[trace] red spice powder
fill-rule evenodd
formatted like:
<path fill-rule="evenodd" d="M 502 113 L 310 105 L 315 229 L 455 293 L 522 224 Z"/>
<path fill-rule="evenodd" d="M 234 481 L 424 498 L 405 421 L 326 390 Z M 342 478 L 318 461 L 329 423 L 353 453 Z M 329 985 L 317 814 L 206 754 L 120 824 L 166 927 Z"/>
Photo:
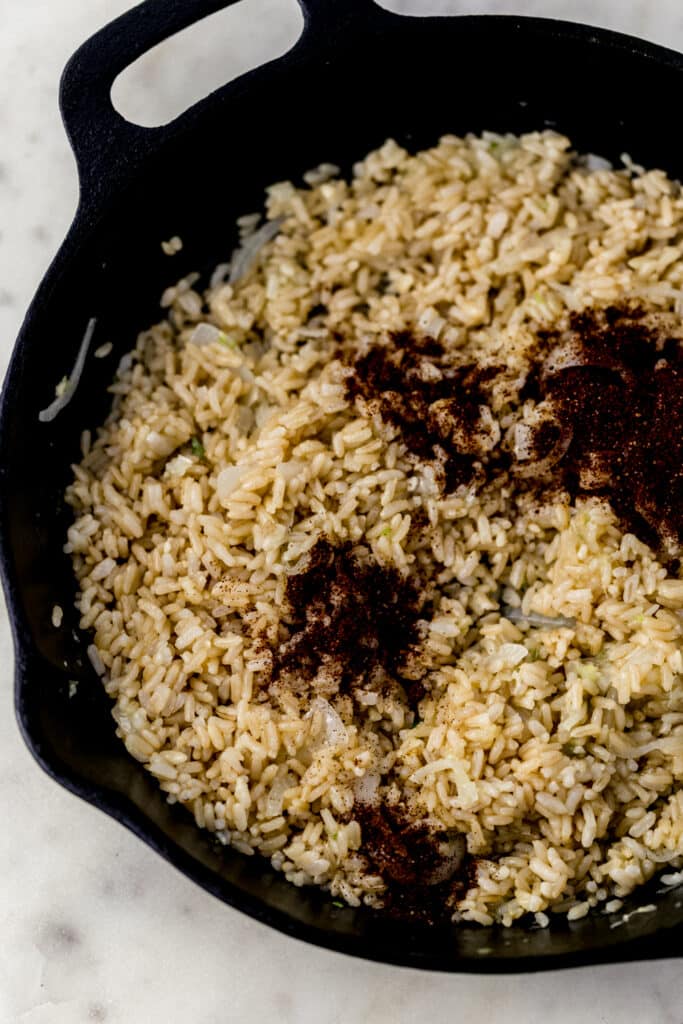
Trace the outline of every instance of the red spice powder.
<path fill-rule="evenodd" d="M 274 653 L 272 679 L 277 680 L 287 675 L 293 686 L 317 683 L 316 692 L 326 687 L 326 697 L 338 692 L 353 692 L 359 688 L 402 685 L 410 704 L 415 704 L 424 694 L 424 688 L 419 681 L 402 677 L 402 665 L 409 651 L 420 640 L 418 622 L 421 607 L 420 588 L 417 581 L 405 577 L 394 567 L 380 565 L 367 549 L 355 548 L 348 542 L 334 547 L 327 538 L 320 538 L 314 546 L 302 571 L 289 577 L 286 588 L 290 636 Z"/>
<path fill-rule="evenodd" d="M 361 827 L 363 843 L 362 850 L 375 872 L 381 875 L 387 886 L 384 909 L 394 916 L 430 924 L 448 920 L 471 883 L 473 863 L 466 853 L 465 836 L 431 828 L 423 821 L 417 821 L 399 805 L 355 803 L 353 815 Z"/>
<path fill-rule="evenodd" d="M 611 307 L 605 310 L 588 310 L 570 317 L 569 332 L 544 334 L 521 396 L 548 402 L 552 418 L 534 434 L 534 456 L 546 462 L 546 478 L 533 484 L 539 491 L 549 487 L 566 490 L 572 498 L 598 496 L 609 502 L 625 528 L 668 557 L 675 557 L 683 542 L 683 344 L 640 311 Z M 552 462 L 553 448 L 559 456 Z"/>
<path fill-rule="evenodd" d="M 564 490 L 573 498 L 595 496 L 608 501 L 624 527 L 673 560 L 683 547 L 683 342 L 664 327 L 665 320 L 626 305 L 573 313 L 563 328 L 539 333 L 539 342 L 531 356 L 526 383 L 519 393 L 520 403 L 529 398 L 545 405 L 549 415 L 532 430 L 530 458 L 517 463 L 504 442 L 491 430 L 490 389 L 504 371 L 502 367 L 455 363 L 439 342 L 402 333 L 376 345 L 354 361 L 345 388 L 350 399 L 361 399 L 386 422 L 395 426 L 409 453 L 436 466 L 445 494 L 462 484 L 482 484 L 510 472 L 519 489 L 544 494 Z"/>
<path fill-rule="evenodd" d="M 486 385 L 498 375 L 500 368 L 473 364 L 454 365 L 446 358 L 442 344 L 433 339 L 414 337 L 408 333 L 393 335 L 387 345 L 376 345 L 353 362 L 353 370 L 346 383 L 347 396 L 352 400 L 360 398 L 375 404 L 382 419 L 396 427 L 407 449 L 419 459 L 434 462 L 446 493 L 484 476 L 484 463 L 490 442 L 488 424 L 481 413 L 488 405 Z"/>

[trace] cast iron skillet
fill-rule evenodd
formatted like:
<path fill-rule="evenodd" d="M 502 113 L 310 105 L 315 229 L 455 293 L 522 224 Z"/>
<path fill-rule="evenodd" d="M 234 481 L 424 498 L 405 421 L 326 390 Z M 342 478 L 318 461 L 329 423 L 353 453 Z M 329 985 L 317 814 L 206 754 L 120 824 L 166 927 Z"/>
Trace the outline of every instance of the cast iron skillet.
<path fill-rule="evenodd" d="M 159 318 L 158 297 L 164 286 L 196 267 L 207 270 L 231 252 L 235 216 L 259 207 L 265 184 L 291 177 L 324 160 L 345 168 L 390 135 L 411 148 L 432 144 L 442 132 L 531 130 L 553 125 L 570 135 L 578 148 L 616 159 L 626 149 L 635 160 L 683 178 L 683 160 L 672 115 L 683 99 L 683 58 L 676 53 L 613 33 L 564 23 L 513 17 L 411 18 L 391 15 L 366 0 L 299 0 L 306 20 L 302 38 L 288 54 L 217 91 L 166 127 L 149 130 L 129 125 L 112 108 L 109 91 L 117 73 L 154 44 L 234 0 L 148 0 L 95 35 L 78 50 L 63 73 L 61 109 L 78 164 L 82 195 L 76 217 L 25 318 L 5 384 L 0 412 L 0 523 L 2 570 L 16 649 L 16 705 L 20 728 L 33 755 L 53 779 L 123 823 L 180 870 L 225 902 L 291 935 L 322 946 L 381 961 L 449 971 L 519 971 L 678 955 L 683 934 L 683 895 L 657 893 L 655 884 L 626 910 L 655 901 L 658 910 L 636 915 L 616 928 L 621 915 L 592 917 L 544 930 L 400 925 L 367 911 L 335 908 L 323 892 L 294 889 L 264 861 L 220 849 L 182 810 L 167 804 L 153 781 L 116 740 L 108 701 L 84 654 L 88 638 L 78 633 L 69 560 L 61 553 L 68 517 L 62 499 L 71 463 L 78 458 L 80 430 L 101 423 L 110 402 L 105 391 L 118 357 L 132 345 L 138 329 Z M 37 412 L 53 399 L 55 383 L 70 370 L 88 318 L 98 317 L 94 346 L 111 338 L 116 349 L 110 359 L 90 359 L 75 398 L 52 424 L 39 423 Z M 186 245 L 172 261 L 161 253 L 160 240 L 178 233 Z M 66 610 L 60 631 L 50 625 L 54 603 Z M 76 696 L 68 698 L 71 679 L 80 681 Z"/>

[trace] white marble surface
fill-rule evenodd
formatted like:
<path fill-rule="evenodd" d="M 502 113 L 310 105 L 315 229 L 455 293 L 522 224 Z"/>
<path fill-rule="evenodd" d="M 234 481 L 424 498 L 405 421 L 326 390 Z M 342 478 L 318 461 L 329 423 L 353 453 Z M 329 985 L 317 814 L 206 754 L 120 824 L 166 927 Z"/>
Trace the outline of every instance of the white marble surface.
<path fill-rule="evenodd" d="M 682 1024 L 683 980 L 677 960 L 514 978 L 429 975 L 365 963 L 308 947 L 266 929 L 217 902 L 175 872 L 119 826 L 57 787 L 40 772 L 23 746 L 14 723 L 11 696 L 12 655 L 6 613 L 0 612 L 0 1024 L 67 1024 L 98 1021 L 153 1024 L 160 1022 L 319 1024 L 470 1021 L 543 1024 L 631 1024 Z M 77 43 L 131 4 L 126 0 L 0 0 L 0 371 L 2 375 L 23 311 L 68 225 L 77 198 L 74 166 L 57 116 L 56 95 L 59 72 Z M 215 31 L 177 42 L 171 67 L 153 61 L 117 95 L 127 111 L 139 113 L 143 84 L 148 117 L 163 119 L 187 98 L 234 71 L 259 62 L 266 46 L 282 52 L 297 35 L 300 19 L 293 0 L 248 0 L 229 14 L 230 42 Z M 387 6 L 416 13 L 465 12 L 543 13 L 617 28 L 683 49 L 683 7 L 678 0 L 385 0 Z"/>

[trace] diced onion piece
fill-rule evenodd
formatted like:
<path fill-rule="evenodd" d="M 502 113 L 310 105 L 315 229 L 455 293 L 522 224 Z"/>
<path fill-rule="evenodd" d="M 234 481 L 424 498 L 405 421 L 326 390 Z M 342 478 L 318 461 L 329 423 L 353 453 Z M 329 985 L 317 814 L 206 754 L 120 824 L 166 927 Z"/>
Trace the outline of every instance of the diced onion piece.
<path fill-rule="evenodd" d="M 453 877 L 460 867 L 463 861 L 467 848 L 465 836 L 459 833 L 450 833 L 447 838 L 438 844 L 438 852 L 443 859 L 430 871 L 423 876 L 428 885 L 436 885 L 446 881 Z"/>
<path fill-rule="evenodd" d="M 338 713 L 328 701 L 321 697 L 316 697 L 311 703 L 310 707 L 305 717 L 313 717 L 316 713 L 321 716 L 324 728 L 324 741 L 326 745 L 336 746 L 347 743 L 348 737 L 347 729 Z"/>
<path fill-rule="evenodd" d="M 435 633 L 440 636 L 452 638 L 458 636 L 460 632 L 460 627 L 457 621 L 452 616 L 439 616 L 430 622 L 429 627 L 430 631 Z"/>
<path fill-rule="evenodd" d="M 191 343 L 199 347 L 214 343 L 220 338 L 221 332 L 215 325 L 203 322 L 196 325 L 190 338 Z"/>
<path fill-rule="evenodd" d="M 47 408 L 40 411 L 38 417 L 40 422 L 52 422 L 60 411 L 68 405 L 74 395 L 84 368 L 86 359 L 96 325 L 96 317 L 89 320 L 82 340 L 77 355 L 73 368 L 63 392 L 56 397 Z"/>
<path fill-rule="evenodd" d="M 533 441 L 534 431 L 530 424 L 521 422 L 514 424 L 512 442 L 514 455 L 517 460 L 522 461 L 530 459 L 533 454 Z"/>
<path fill-rule="evenodd" d="M 427 307 L 420 315 L 417 321 L 418 326 L 422 332 L 434 338 L 438 338 L 441 331 L 447 322 L 433 307 Z"/>
<path fill-rule="evenodd" d="M 500 425 L 493 415 L 489 407 L 485 405 L 479 405 L 479 429 L 477 433 L 480 448 L 485 452 L 493 450 L 499 442 L 501 434 Z"/>
<path fill-rule="evenodd" d="M 669 874 L 663 874 L 660 879 L 660 882 L 666 887 L 670 887 L 677 886 L 683 883 L 683 870 Z"/>
<path fill-rule="evenodd" d="M 304 464 L 295 460 L 291 460 L 278 464 L 276 472 L 287 481 L 294 479 L 301 473 L 304 468 Z"/>
<path fill-rule="evenodd" d="M 573 429 L 563 426 L 562 433 L 554 447 L 544 458 L 527 460 L 524 464 L 515 466 L 514 470 L 519 477 L 537 476 L 542 477 L 563 458 L 570 446 L 573 438 Z"/>
<path fill-rule="evenodd" d="M 487 230 L 487 235 L 496 240 L 502 235 L 508 223 L 509 215 L 507 211 L 503 210 L 498 210 L 492 214 L 488 221 Z"/>
<path fill-rule="evenodd" d="M 591 172 L 604 171 L 608 171 L 613 169 L 613 164 L 607 159 L 593 153 L 587 153 L 584 159 L 586 169 Z"/>
<path fill-rule="evenodd" d="M 504 665 L 508 667 L 515 667 L 528 656 L 528 650 L 524 645 L 513 643 L 503 643 L 497 652 L 497 656 Z"/>
<path fill-rule="evenodd" d="M 95 645 L 93 643 L 87 647 L 87 655 L 93 668 L 97 674 L 101 677 L 105 676 L 106 668 Z"/>
<path fill-rule="evenodd" d="M 615 354 L 607 352 L 593 353 L 582 351 L 580 345 L 571 334 L 567 334 L 563 343 L 553 348 L 544 361 L 542 369 L 544 376 L 552 376 L 573 368 L 597 368 L 612 371 L 619 374 L 627 383 L 632 380 L 633 374 L 619 359 Z"/>
<path fill-rule="evenodd" d="M 512 622 L 517 624 L 528 625 L 534 628 L 544 628 L 548 629 L 557 628 L 575 628 L 576 624 L 576 619 L 562 616 L 550 617 L 534 612 L 525 613 L 519 608 L 505 607 L 502 612 L 503 616 Z"/>
<path fill-rule="evenodd" d="M 280 217 L 267 222 L 244 241 L 242 245 L 233 253 L 228 281 L 232 284 L 236 283 L 247 274 L 263 246 L 273 239 L 278 233 L 285 217 Z"/>
<path fill-rule="evenodd" d="M 242 479 L 246 474 L 248 467 L 244 465 L 233 465 L 226 467 L 219 472 L 216 483 L 216 491 L 220 500 L 227 500 L 238 487 Z"/>
<path fill-rule="evenodd" d="M 248 406 L 240 406 L 237 413 L 236 422 L 237 427 L 242 433 L 247 434 L 253 428 L 254 422 L 254 414 L 252 408 Z"/>
<path fill-rule="evenodd" d="M 365 775 L 355 780 L 354 785 L 354 794 L 356 799 L 359 803 L 370 804 L 374 803 L 377 798 L 380 782 L 380 774 L 373 772 L 367 772 Z"/>
<path fill-rule="evenodd" d="M 219 263 L 216 267 L 211 276 L 210 281 L 210 288 L 213 289 L 223 284 L 229 275 L 230 269 L 230 263 Z"/>
<path fill-rule="evenodd" d="M 544 375 L 553 375 L 568 369 L 578 367 L 582 367 L 586 365 L 586 358 L 574 342 L 570 340 L 553 348 L 544 361 L 543 366 L 543 371 Z"/>
<path fill-rule="evenodd" d="M 640 757 L 653 752 L 658 752 L 671 757 L 680 757 L 683 753 L 683 735 L 671 735 L 663 737 L 656 738 L 648 742 L 632 749 L 632 757 Z"/>
<path fill-rule="evenodd" d="M 268 818 L 273 818 L 282 813 L 284 794 L 294 785 L 293 778 L 289 773 L 285 773 L 277 776 L 274 781 L 269 791 L 265 801 L 265 813 Z"/>
<path fill-rule="evenodd" d="M 167 462 L 164 469 L 164 475 L 167 476 L 180 478 L 195 464 L 194 460 L 182 454 L 179 454 Z"/>

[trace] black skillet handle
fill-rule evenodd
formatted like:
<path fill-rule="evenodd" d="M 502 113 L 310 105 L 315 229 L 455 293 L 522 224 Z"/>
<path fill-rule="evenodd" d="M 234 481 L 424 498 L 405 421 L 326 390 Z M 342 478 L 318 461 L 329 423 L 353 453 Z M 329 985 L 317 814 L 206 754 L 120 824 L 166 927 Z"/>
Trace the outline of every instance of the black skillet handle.
<path fill-rule="evenodd" d="M 148 153 L 162 143 L 169 126 L 145 128 L 131 124 L 113 108 L 110 93 L 115 79 L 124 69 L 150 49 L 172 35 L 209 15 L 234 4 L 239 0 L 145 0 L 90 37 L 73 55 L 66 66 L 60 83 L 60 106 L 66 130 L 77 161 L 82 197 L 92 203 L 117 183 L 128 180 Z M 361 19 L 372 20 L 384 13 L 370 0 L 297 0 L 304 15 L 304 31 L 295 49 L 331 46 L 348 25 Z M 197 114 L 206 99 L 179 116 L 173 123 Z"/>

